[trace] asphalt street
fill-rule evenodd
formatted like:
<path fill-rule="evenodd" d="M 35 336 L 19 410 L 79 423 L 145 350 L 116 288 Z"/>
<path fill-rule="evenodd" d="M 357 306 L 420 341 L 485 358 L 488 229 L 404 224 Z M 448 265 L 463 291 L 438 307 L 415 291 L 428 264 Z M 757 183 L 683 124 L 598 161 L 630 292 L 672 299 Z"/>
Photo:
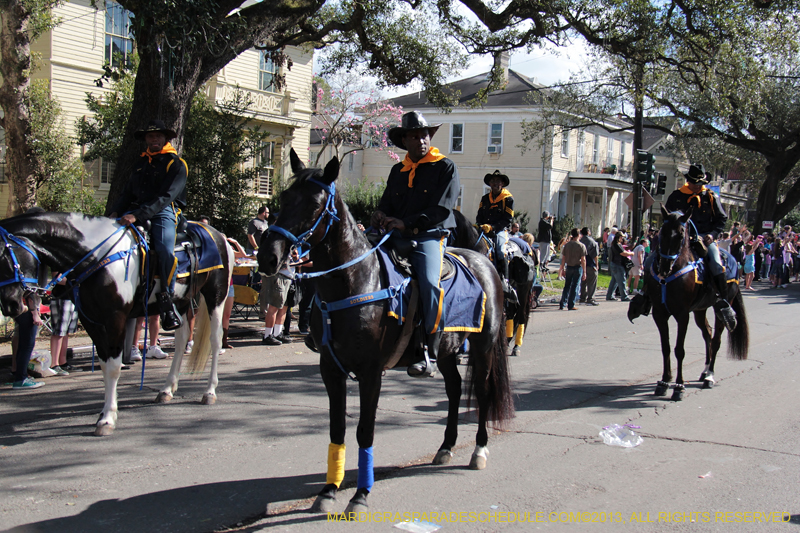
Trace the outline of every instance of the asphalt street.
<path fill-rule="evenodd" d="M 628 323 L 625 303 L 608 302 L 569 313 L 550 303 L 533 313 L 521 356 L 510 360 L 517 414 L 507 430 L 490 434 L 488 467 L 480 472 L 466 469 L 474 446 L 474 414 L 463 402 L 459 445 L 450 466 L 429 465 L 443 437 L 446 402 L 442 378 L 415 381 L 402 370 L 390 370 L 384 378 L 374 445 L 376 480 L 369 502 L 371 512 L 353 523 L 306 512 L 325 481 L 328 438 L 327 397 L 318 372 L 317 358 L 300 341 L 275 348 L 262 347 L 255 336 L 233 339 L 236 347 L 221 356 L 217 405 L 200 405 L 205 380 L 185 376 L 171 405 L 152 403 L 172 360 L 147 361 L 144 386 L 140 391 L 140 364 L 124 372 L 119 387 L 120 413 L 116 432 L 108 438 L 93 437 L 93 426 L 104 400 L 101 374 L 91 373 L 88 355 L 75 360 L 86 372 L 47 379 L 45 388 L 23 394 L 0 388 L 0 529 L 30 532 L 67 532 L 357 531 L 432 530 L 431 523 L 443 531 L 526 531 L 565 528 L 598 531 L 800 531 L 800 440 L 798 284 L 777 291 L 757 283 L 758 291 L 744 295 L 752 337 L 747 361 L 730 361 L 721 353 L 716 368 L 717 386 L 709 391 L 699 389 L 704 357 L 699 330 L 690 326 L 684 370 L 689 383 L 682 403 L 652 395 L 662 370 L 657 331 L 649 316 Z M 341 513 L 355 490 L 358 445 L 355 438 L 358 409 L 357 385 L 350 383 L 348 396 L 347 475 L 336 506 Z M 614 423 L 635 425 L 644 443 L 631 449 L 607 446 L 598 435 L 602 428 Z"/>

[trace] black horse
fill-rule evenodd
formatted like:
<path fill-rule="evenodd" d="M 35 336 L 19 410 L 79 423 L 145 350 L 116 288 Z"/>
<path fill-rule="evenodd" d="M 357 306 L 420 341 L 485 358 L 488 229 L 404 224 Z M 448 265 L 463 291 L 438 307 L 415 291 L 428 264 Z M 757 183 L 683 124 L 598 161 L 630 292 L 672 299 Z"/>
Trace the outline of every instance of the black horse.
<path fill-rule="evenodd" d="M 714 384 L 714 364 L 720 347 L 723 323 L 716 315 L 713 335 L 705 313 L 716 302 L 716 295 L 710 283 L 698 283 L 696 277 L 696 265 L 691 249 L 687 223 L 691 216 L 677 211 L 670 214 L 662 205 L 662 213 L 665 221 L 660 231 L 659 250 L 646 263 L 644 278 L 646 297 L 652 301 L 652 315 L 660 333 L 663 362 L 663 375 L 654 392 L 658 396 L 666 396 L 672 376 L 670 360 L 669 329 L 668 322 L 670 315 L 675 318 L 678 324 L 675 352 L 677 363 L 677 377 L 672 399 L 677 401 L 682 400 L 685 388 L 681 365 L 685 356 L 684 343 L 689 321 L 689 313 L 693 312 L 695 322 L 702 332 L 705 343 L 706 358 L 704 370 L 699 380 L 703 382 L 703 388 L 711 388 Z M 749 340 L 749 329 L 743 300 L 737 280 L 731 280 L 727 285 L 726 298 L 737 314 L 737 327 L 728 334 L 728 353 L 730 358 L 740 360 L 747 359 Z M 636 297 L 630 304 L 629 315 L 635 310 L 642 304 L 642 297 Z M 706 279 L 709 275 L 706 268 Z"/>
<path fill-rule="evenodd" d="M 521 256 L 516 256 L 509 260 L 510 284 L 517 294 L 518 303 L 510 305 L 506 301 L 506 334 L 509 343 L 513 342 L 514 346 L 511 352 L 512 357 L 520 355 L 525 331 L 526 331 L 533 302 L 533 292 L 534 278 L 528 270 L 532 266 L 525 262 Z M 486 256 L 491 252 L 489 239 L 481 238 L 480 231 L 459 211 L 455 211 L 456 228 L 455 232 L 454 247 L 472 249 Z M 509 245 L 516 247 L 516 243 L 510 242 Z M 518 250 L 521 255 L 525 252 Z"/>
<path fill-rule="evenodd" d="M 319 278 L 316 286 L 318 303 L 312 311 L 311 334 L 320 351 L 320 370 L 329 397 L 330 413 L 330 437 L 327 484 L 318 496 L 313 509 L 326 512 L 331 510 L 344 475 L 344 449 L 346 422 L 346 386 L 349 373 L 359 382 L 360 414 L 356 436 L 359 446 L 359 473 L 357 490 L 345 512 L 364 511 L 372 482 L 372 450 L 377 406 L 384 371 L 395 366 L 406 366 L 416 359 L 412 319 L 401 325 L 387 314 L 388 300 L 373 301 L 367 295 L 386 288 L 378 257 L 370 253 L 371 247 L 335 189 L 340 163 L 335 158 L 323 169 L 306 169 L 292 150 L 291 162 L 295 177 L 291 186 L 282 194 L 279 219 L 262 238 L 258 256 L 260 270 L 267 275 L 274 275 L 288 257 L 292 247 L 303 241 L 311 246 L 309 255 L 316 271 L 332 271 Z M 476 396 L 478 407 L 478 431 L 470 468 L 480 469 L 486 466 L 487 421 L 494 420 L 499 426 L 514 415 L 507 364 L 505 334 L 503 324 L 503 293 L 498 275 L 486 258 L 471 250 L 449 249 L 457 254 L 480 282 L 486 295 L 484 326 L 477 333 L 447 333 L 442 336 L 438 366 L 444 378 L 449 405 L 444 440 L 433 462 L 440 465 L 450 462 L 457 437 L 458 416 L 462 382 L 455 355 L 466 336 L 470 338 L 468 393 Z M 323 317 L 319 304 L 363 299 L 368 303 L 330 312 L 330 339 L 323 337 Z"/>
<path fill-rule="evenodd" d="M 17 216 L 0 222 L 6 245 L 0 253 L 0 305 L 5 316 L 16 316 L 23 312 L 23 296 L 26 290 L 35 290 L 37 274 L 44 266 L 63 274 L 72 290 L 64 296 L 75 300 L 81 322 L 97 348 L 105 386 L 105 404 L 96 425 L 95 434 L 99 436 L 109 435 L 115 430 L 117 416 L 117 385 L 121 370 L 123 349 L 130 350 L 130 342 L 125 343 L 126 327 L 129 318 L 154 313 L 145 313 L 145 293 L 140 236 L 131 228 L 124 228 L 112 219 L 65 213 L 38 213 Z M 190 357 L 191 368 L 200 371 L 211 354 L 212 362 L 208 386 L 202 402 L 210 405 L 216 401 L 217 361 L 221 345 L 221 320 L 233 263 L 233 252 L 222 235 L 212 228 L 206 227 L 220 253 L 222 267 L 178 280 L 175 292 L 175 302 L 180 312 L 185 315 L 192 299 L 197 298 L 200 303 L 195 347 Z M 175 354 L 167 381 L 157 397 L 158 402 L 170 401 L 177 388 L 182 356 L 189 336 L 188 321 L 184 319 L 182 327 L 175 334 Z M 33 282 L 33 287 L 20 279 L 17 271 Z M 148 307 L 153 305 L 155 298 L 151 296 Z M 54 296 L 61 288 L 57 285 L 54 289 Z"/>

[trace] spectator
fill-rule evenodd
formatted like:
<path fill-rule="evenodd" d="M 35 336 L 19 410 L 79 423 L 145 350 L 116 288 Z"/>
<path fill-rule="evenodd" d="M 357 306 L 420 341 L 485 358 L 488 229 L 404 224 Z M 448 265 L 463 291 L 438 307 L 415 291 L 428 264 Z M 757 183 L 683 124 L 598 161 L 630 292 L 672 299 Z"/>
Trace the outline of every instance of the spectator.
<path fill-rule="evenodd" d="M 267 231 L 269 224 L 267 220 L 270 214 L 268 206 L 262 205 L 258 210 L 256 217 L 249 222 L 247 230 L 247 241 L 246 248 L 247 254 L 251 255 L 258 249 L 263 233 Z"/>
<path fill-rule="evenodd" d="M 511 224 L 511 228 L 509 233 L 509 237 L 517 237 L 521 238 L 523 235 L 520 230 L 520 226 L 518 222 L 514 222 Z"/>
<path fill-rule="evenodd" d="M 543 211 L 542 216 L 538 226 L 537 240 L 539 252 L 539 261 L 542 269 L 546 269 L 550 258 L 550 250 L 552 239 L 552 232 L 553 228 L 552 224 L 554 217 L 547 211 Z"/>
<path fill-rule="evenodd" d="M 287 332 L 283 332 L 283 325 L 288 308 L 286 304 L 294 272 L 294 265 L 286 265 L 275 275 L 270 277 L 262 276 L 262 289 L 265 293 L 267 306 L 265 316 L 265 327 L 261 344 L 272 346 L 278 346 L 292 341 Z M 293 254 L 293 259 L 297 259 L 297 250 Z"/>
<path fill-rule="evenodd" d="M 754 277 L 755 267 L 755 258 L 754 253 L 756 245 L 752 243 L 745 245 L 745 256 L 744 267 L 745 289 L 750 290 L 754 290 L 751 286 Z"/>
<path fill-rule="evenodd" d="M 74 302 L 65 299 L 52 298 L 50 302 L 51 318 L 51 335 L 50 339 L 51 369 L 56 375 L 67 376 L 71 372 L 80 372 L 78 368 L 68 365 L 66 357 L 69 338 L 69 334 L 77 332 L 78 317 Z M 59 284 L 63 285 L 67 282 L 64 278 Z M 59 273 L 53 272 L 55 278 Z"/>
<path fill-rule="evenodd" d="M 586 259 L 585 280 L 581 285 L 579 302 L 589 305 L 595 306 L 599 305 L 594 298 L 596 290 L 599 264 L 599 244 L 591 237 L 591 233 L 588 227 L 583 227 L 581 231 L 580 241 L 586 249 Z"/>
<path fill-rule="evenodd" d="M 630 293 L 639 293 L 639 281 L 644 274 L 643 270 L 645 257 L 645 251 L 648 244 L 646 239 L 642 238 L 634 249 L 631 258 L 633 265 L 630 274 Z"/>
<path fill-rule="evenodd" d="M 621 297 L 621 301 L 625 302 L 630 300 L 626 290 L 626 282 L 627 272 L 624 266 L 623 258 L 632 256 L 633 252 L 625 250 L 623 246 L 626 242 L 625 235 L 621 232 L 616 232 L 615 236 L 609 248 L 609 266 L 613 283 L 609 285 L 606 297 L 607 301 L 616 300 L 614 293 L 615 288 L 619 289 Z"/>
<path fill-rule="evenodd" d="M 579 242 L 579 232 L 577 228 L 573 228 L 570 232 L 570 240 L 562 246 L 561 255 L 561 261 L 559 271 L 559 276 L 564 277 L 565 283 L 558 309 L 564 310 L 565 303 L 569 311 L 578 309 L 574 306 L 580 282 L 586 279 L 586 258 L 587 252 L 585 246 Z"/>
<path fill-rule="evenodd" d="M 28 366 L 35 344 L 38 329 L 43 323 L 39 313 L 40 299 L 36 293 L 29 293 L 24 296 L 25 312 L 14 318 L 16 325 L 12 346 L 13 359 L 14 365 L 12 369 L 12 391 L 18 391 L 31 390 L 42 387 L 45 383 L 35 381 L 28 376 Z"/>
<path fill-rule="evenodd" d="M 737 222 L 734 222 L 732 228 L 730 232 L 730 236 L 732 237 L 740 233 L 740 224 L 737 220 Z"/>

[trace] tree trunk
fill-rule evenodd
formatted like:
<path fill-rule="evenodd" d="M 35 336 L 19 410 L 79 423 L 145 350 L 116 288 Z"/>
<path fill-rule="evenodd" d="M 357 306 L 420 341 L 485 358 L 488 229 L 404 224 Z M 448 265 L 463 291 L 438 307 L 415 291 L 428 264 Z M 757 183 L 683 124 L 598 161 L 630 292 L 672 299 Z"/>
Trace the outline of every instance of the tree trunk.
<path fill-rule="evenodd" d="M 7 217 L 20 214 L 36 204 L 36 182 L 32 171 L 35 166 L 35 155 L 26 141 L 31 129 L 30 117 L 25 104 L 25 99 L 29 91 L 31 62 L 28 26 L 31 14 L 20 0 L 1 0 L 0 5 L 0 73 L 3 83 L 0 87 L 0 105 L 4 113 L 0 126 L 5 130 L 6 158 L 6 172 L 13 194 L 10 195 L 6 213 Z"/>

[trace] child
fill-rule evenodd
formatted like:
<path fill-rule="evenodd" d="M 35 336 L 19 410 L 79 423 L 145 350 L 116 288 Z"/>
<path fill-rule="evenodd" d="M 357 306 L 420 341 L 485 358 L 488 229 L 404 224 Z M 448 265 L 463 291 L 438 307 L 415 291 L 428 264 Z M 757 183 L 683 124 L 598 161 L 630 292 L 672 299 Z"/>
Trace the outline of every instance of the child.
<path fill-rule="evenodd" d="M 745 285 L 745 289 L 750 290 L 755 290 L 751 286 L 754 277 L 755 269 L 755 258 L 754 251 L 755 245 L 749 242 L 745 247 L 745 259 L 744 263 Z"/>

